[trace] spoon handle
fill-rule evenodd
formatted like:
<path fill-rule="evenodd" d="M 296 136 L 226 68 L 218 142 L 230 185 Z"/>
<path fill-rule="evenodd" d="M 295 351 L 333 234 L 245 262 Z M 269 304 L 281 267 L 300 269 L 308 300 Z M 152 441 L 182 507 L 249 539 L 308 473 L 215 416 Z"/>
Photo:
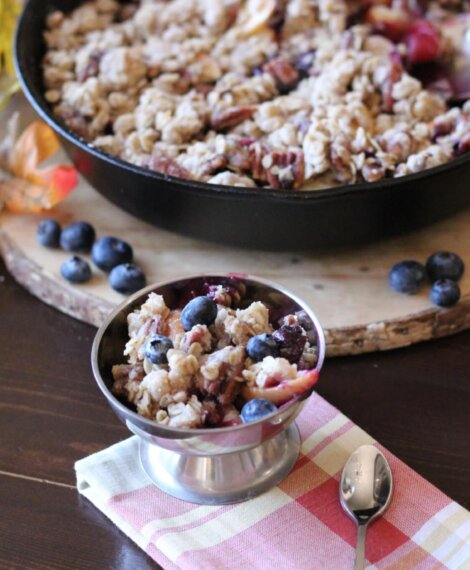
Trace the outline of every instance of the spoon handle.
<path fill-rule="evenodd" d="M 364 570 L 365 550 L 365 544 L 367 528 L 367 524 L 359 524 L 358 527 L 357 537 L 356 552 L 356 556 L 354 570 Z"/>

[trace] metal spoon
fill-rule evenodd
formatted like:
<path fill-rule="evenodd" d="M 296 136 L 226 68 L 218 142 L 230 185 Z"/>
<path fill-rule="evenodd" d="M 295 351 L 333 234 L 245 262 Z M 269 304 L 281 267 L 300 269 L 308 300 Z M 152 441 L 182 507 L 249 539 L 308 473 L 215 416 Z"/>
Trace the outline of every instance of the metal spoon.
<path fill-rule="evenodd" d="M 366 533 L 367 527 L 372 520 L 383 514 L 389 505 L 391 499 L 393 486 L 392 473 L 389 465 L 383 454 L 372 445 L 364 445 L 357 449 L 348 460 L 343 469 L 339 491 L 341 504 L 346 513 L 355 521 L 358 526 L 355 566 L 355 570 L 362 570 L 364 566 Z"/>

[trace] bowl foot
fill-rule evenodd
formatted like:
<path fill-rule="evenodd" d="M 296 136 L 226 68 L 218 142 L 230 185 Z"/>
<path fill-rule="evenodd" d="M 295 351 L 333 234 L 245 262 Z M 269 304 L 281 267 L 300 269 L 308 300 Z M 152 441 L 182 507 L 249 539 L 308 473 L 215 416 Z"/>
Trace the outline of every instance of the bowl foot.
<path fill-rule="evenodd" d="M 140 441 L 140 457 L 143 468 L 152 482 L 165 492 L 179 499 L 198 504 L 218 505 L 242 502 L 254 497 L 270 489 L 286 477 L 296 462 L 300 448 L 300 438 L 297 426 L 293 422 L 288 428 L 274 437 L 251 449 L 235 453 L 204 457 L 205 456 L 182 455 L 153 445 L 142 439 Z"/>

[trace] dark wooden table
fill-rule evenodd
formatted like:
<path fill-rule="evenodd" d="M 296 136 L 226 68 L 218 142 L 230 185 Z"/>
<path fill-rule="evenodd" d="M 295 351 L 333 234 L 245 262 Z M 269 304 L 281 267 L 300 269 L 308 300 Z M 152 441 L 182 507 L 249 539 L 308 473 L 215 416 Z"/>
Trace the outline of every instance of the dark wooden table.
<path fill-rule="evenodd" d="M 95 386 L 89 363 L 89 355 L 95 329 L 73 320 L 36 300 L 14 282 L 0 263 L 0 569 L 105 569 L 122 570 L 156 568 L 155 564 L 99 512 L 76 492 L 73 465 L 76 460 L 127 437 L 129 433 L 118 421 Z M 331 360 L 326 363 L 318 391 L 386 447 L 439 488 L 466 507 L 470 507 L 470 331 L 453 337 L 392 352 Z"/>

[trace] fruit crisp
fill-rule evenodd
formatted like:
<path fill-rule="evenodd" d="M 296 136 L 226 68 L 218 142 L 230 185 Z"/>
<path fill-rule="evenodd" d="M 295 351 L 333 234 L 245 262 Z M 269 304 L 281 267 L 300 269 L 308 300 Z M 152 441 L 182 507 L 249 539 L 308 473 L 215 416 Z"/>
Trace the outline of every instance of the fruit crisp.
<path fill-rule="evenodd" d="M 141 307 L 128 315 L 129 338 L 124 351 L 128 363 L 113 366 L 113 393 L 134 406 L 139 414 L 162 425 L 177 428 L 223 427 L 236 425 L 256 418 L 251 405 L 249 420 L 242 410 L 247 403 L 272 411 L 295 398 L 306 394 L 318 380 L 318 372 L 315 368 L 318 360 L 317 337 L 313 323 L 304 311 L 282 317 L 274 327 L 271 321 L 273 316 L 267 306 L 258 300 L 243 308 L 240 286 L 210 285 L 207 289 L 207 294 L 195 297 L 187 302 L 182 308 L 170 310 L 162 296 L 152 292 Z"/>
<path fill-rule="evenodd" d="M 469 26 L 469 0 L 387 0 L 144 0 L 121 3 L 111 0 L 93 0 L 66 14 L 55 11 L 48 16 L 45 38 L 48 48 L 42 65 L 47 98 L 56 115 L 70 130 L 101 151 L 164 174 L 216 184 L 246 187 L 266 187 L 285 190 L 312 190 L 342 184 L 398 177 L 434 167 L 470 150 L 470 101 L 452 106 L 459 96 L 445 71 L 457 55 L 455 23 L 460 17 L 462 26 Z"/>

